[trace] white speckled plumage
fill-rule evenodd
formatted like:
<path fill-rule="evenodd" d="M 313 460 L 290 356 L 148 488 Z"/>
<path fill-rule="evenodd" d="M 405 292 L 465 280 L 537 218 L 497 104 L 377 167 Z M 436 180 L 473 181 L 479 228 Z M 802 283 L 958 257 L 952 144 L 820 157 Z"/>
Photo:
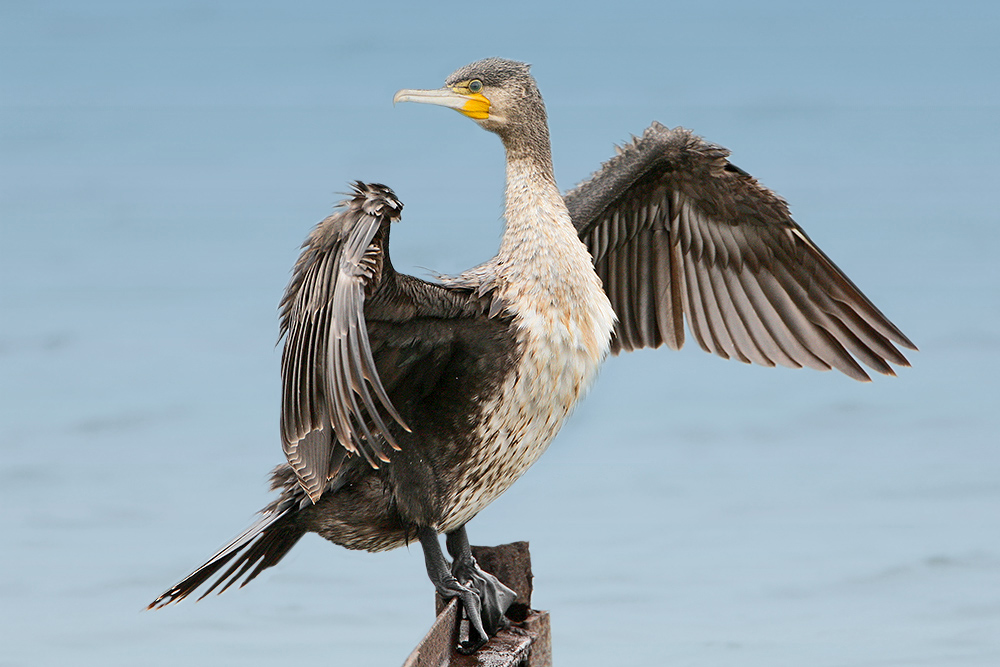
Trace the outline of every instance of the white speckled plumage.
<path fill-rule="evenodd" d="M 476 420 L 478 446 L 459 475 L 459 488 L 453 490 L 449 507 L 437 529 L 446 533 L 466 523 L 516 481 L 544 452 L 567 417 L 596 376 L 600 364 L 607 355 L 614 324 L 614 312 L 593 267 L 592 258 L 578 236 L 562 198 L 550 174 L 534 160 L 508 160 L 506 198 L 506 228 L 497 257 L 467 275 L 467 279 L 484 274 L 492 276 L 494 290 L 514 320 L 520 363 L 502 384 L 499 393 L 483 404 Z"/>

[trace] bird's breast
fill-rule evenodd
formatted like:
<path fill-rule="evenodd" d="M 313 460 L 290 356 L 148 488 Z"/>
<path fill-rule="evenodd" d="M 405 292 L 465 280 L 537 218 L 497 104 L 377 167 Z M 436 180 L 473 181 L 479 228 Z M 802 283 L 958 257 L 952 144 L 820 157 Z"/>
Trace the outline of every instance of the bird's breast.
<path fill-rule="evenodd" d="M 535 277 L 523 275 L 504 284 L 501 295 L 508 306 L 517 343 L 517 361 L 494 395 L 485 401 L 478 412 L 474 448 L 463 471 L 457 477 L 457 486 L 450 495 L 453 500 L 439 529 L 447 532 L 461 526 L 502 493 L 532 465 L 546 449 L 573 408 L 594 379 L 601 363 L 607 354 L 614 318 L 610 304 L 592 267 L 591 259 L 581 244 L 573 238 L 578 245 L 567 252 L 577 255 L 576 259 L 560 254 L 561 271 L 552 272 L 540 266 Z"/>

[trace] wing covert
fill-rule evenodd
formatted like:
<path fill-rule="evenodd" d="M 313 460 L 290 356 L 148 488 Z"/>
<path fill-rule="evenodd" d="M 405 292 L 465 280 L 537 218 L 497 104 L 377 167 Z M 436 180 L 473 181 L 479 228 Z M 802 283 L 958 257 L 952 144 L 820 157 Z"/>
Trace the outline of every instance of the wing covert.
<path fill-rule="evenodd" d="M 656 122 L 639 138 L 632 141 L 590 178 L 564 197 L 577 230 L 589 249 L 618 319 L 611 350 L 617 352 L 665 344 L 677 350 L 684 343 L 684 322 L 704 351 L 761 365 L 837 369 L 858 380 L 869 380 L 862 363 L 881 373 L 893 374 L 890 364 L 909 365 L 896 346 L 917 348 L 881 313 L 791 219 L 786 202 L 729 161 L 726 149 L 706 142 L 682 128 L 668 129 Z"/>

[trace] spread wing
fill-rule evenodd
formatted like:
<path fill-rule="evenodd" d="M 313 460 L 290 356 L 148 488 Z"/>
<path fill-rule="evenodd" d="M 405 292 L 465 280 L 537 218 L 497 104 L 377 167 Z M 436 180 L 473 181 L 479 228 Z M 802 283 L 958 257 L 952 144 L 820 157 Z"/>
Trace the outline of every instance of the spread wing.
<path fill-rule="evenodd" d="M 354 196 L 314 229 L 304 246 L 281 304 L 281 332 L 285 339 L 282 361 L 282 399 L 281 432 L 284 451 L 303 488 L 315 503 L 349 455 L 360 455 L 374 468 L 389 460 L 390 451 L 401 448 L 396 439 L 410 429 L 389 395 L 410 404 L 431 390 L 455 348 L 455 320 L 480 315 L 483 308 L 470 301 L 467 293 L 395 273 L 388 256 L 389 225 L 400 217 L 402 205 L 387 186 L 356 183 Z"/>
<path fill-rule="evenodd" d="M 896 346 L 917 349 L 804 233 L 790 216 L 786 202 L 728 161 L 728 150 L 706 142 L 682 128 L 668 129 L 655 122 L 643 135 L 625 147 L 590 178 L 564 197 L 576 228 L 589 249 L 618 319 L 611 350 L 617 352 L 665 344 L 677 350 L 684 344 L 684 321 L 702 349 L 721 356 L 764 365 L 837 369 L 858 380 L 869 380 L 860 362 L 881 373 L 894 374 L 890 364 L 910 365 Z"/>
<path fill-rule="evenodd" d="M 286 340 L 282 360 L 282 402 L 281 433 L 284 452 L 303 486 L 315 502 L 347 453 L 362 455 L 373 466 L 388 460 L 387 449 L 398 447 L 376 401 L 390 418 L 406 429 L 406 424 L 391 403 L 381 383 L 370 348 L 364 314 L 365 300 L 382 282 L 389 224 L 400 217 L 402 206 L 388 187 L 356 183 L 354 197 L 312 231 L 294 268 L 292 278 L 281 304 L 281 331 Z"/>

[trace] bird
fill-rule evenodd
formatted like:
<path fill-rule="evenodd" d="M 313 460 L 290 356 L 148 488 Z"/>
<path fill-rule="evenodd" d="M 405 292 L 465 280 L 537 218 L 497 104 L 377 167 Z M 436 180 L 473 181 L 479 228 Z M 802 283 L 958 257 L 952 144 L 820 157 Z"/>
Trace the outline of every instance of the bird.
<path fill-rule="evenodd" d="M 528 64 L 489 57 L 457 69 L 439 89 L 400 89 L 393 101 L 431 104 L 453 109 L 499 137 L 506 152 L 505 228 L 495 257 L 460 274 L 425 280 L 394 271 L 389 254 L 390 227 L 401 219 L 403 205 L 388 186 L 355 181 L 348 199 L 308 234 L 280 305 L 282 402 L 279 428 L 286 461 L 272 472 L 271 486 L 278 494 L 253 525 L 148 606 L 155 609 L 179 601 L 211 581 L 203 596 L 248 582 L 276 563 L 309 531 L 352 550 L 383 551 L 419 541 L 430 581 L 444 598 L 458 598 L 469 622 L 469 638 L 455 647 L 464 654 L 476 651 L 501 629 L 515 593 L 474 561 L 466 529 L 468 522 L 508 488 L 540 457 L 592 382 L 607 356 L 641 348 L 682 348 L 686 328 L 704 351 L 746 363 L 839 371 L 858 381 L 871 379 L 862 365 L 887 376 L 910 364 L 899 348 L 918 349 L 793 222 L 787 203 L 729 160 L 730 152 L 680 127 L 670 129 L 656 122 L 624 146 L 587 179 L 563 195 L 554 177 L 546 109 Z M 451 562 L 441 549 L 442 534 Z"/>

